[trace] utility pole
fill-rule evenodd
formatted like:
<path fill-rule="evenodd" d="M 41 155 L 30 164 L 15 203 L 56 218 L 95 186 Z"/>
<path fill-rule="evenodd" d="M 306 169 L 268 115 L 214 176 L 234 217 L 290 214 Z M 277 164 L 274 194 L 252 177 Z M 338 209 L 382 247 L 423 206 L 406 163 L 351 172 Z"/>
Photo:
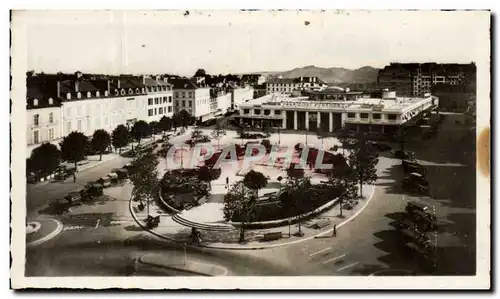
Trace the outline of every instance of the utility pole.
<path fill-rule="evenodd" d="M 187 263 L 187 243 L 184 243 L 183 248 L 184 246 L 184 265 L 188 264 Z"/>

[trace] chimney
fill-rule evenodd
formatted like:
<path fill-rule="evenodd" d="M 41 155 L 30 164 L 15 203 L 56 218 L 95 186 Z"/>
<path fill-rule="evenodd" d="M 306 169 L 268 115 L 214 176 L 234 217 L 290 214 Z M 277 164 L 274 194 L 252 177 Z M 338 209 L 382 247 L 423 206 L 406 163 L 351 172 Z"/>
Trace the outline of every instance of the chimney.
<path fill-rule="evenodd" d="M 120 89 L 121 88 L 120 79 L 117 79 L 117 88 Z"/>
<path fill-rule="evenodd" d="M 110 80 L 107 80 L 107 89 L 109 95 L 110 92 Z"/>
<path fill-rule="evenodd" d="M 58 99 L 60 97 L 61 87 L 61 82 L 59 81 L 57 81 L 56 86 L 57 90 L 56 88 L 56 95 Z"/>
<path fill-rule="evenodd" d="M 145 85 L 145 75 L 143 75 L 142 78 L 142 84 Z"/>
<path fill-rule="evenodd" d="M 77 80 L 75 80 L 74 86 L 76 94 L 77 93 L 79 92 L 79 81 Z"/>

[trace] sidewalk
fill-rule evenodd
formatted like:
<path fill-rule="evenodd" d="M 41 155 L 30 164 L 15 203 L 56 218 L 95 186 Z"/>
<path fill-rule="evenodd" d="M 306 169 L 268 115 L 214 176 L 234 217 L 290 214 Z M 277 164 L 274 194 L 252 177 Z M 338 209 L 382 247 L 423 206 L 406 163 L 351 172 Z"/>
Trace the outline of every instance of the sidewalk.
<path fill-rule="evenodd" d="M 156 206 L 150 206 L 150 213 L 160 215 L 160 222 L 159 226 L 151 230 L 146 228 L 144 220 L 148 217 L 145 209 L 139 213 L 136 208 L 137 202 L 130 201 L 130 210 L 134 219 L 144 229 L 158 237 L 171 241 L 185 243 L 191 246 L 197 246 L 211 248 L 239 250 L 251 250 L 271 248 L 281 246 L 302 242 L 315 238 L 332 238 L 334 224 L 338 230 L 355 217 L 359 215 L 373 197 L 375 186 L 363 186 L 364 198 L 360 200 L 358 204 L 354 209 L 347 211 L 343 210 L 343 218 L 339 217 L 339 209 L 338 205 L 306 221 L 301 224 L 301 231 L 305 234 L 301 237 L 294 234 L 298 232 L 298 223 L 290 226 L 286 225 L 284 226 L 266 229 L 245 230 L 245 238 L 246 242 L 243 244 L 238 243 L 239 239 L 239 228 L 232 231 L 201 231 L 202 237 L 202 243 L 198 245 L 191 244 L 191 228 L 183 226 L 172 220 L 172 217 L 163 213 L 160 207 Z M 272 241 L 262 241 L 263 234 L 281 232 L 282 238 Z M 321 228 L 315 228 L 313 225 L 322 220 L 329 220 L 328 224 Z M 195 222 L 193 218 L 188 220 Z"/>
<path fill-rule="evenodd" d="M 162 254 L 146 254 L 137 259 L 135 267 L 135 274 L 148 273 L 152 272 L 157 273 L 165 274 L 169 276 L 180 276 L 178 275 L 187 276 L 225 276 L 229 273 L 227 269 L 218 265 L 210 264 L 188 258 L 183 253 L 179 252 L 173 256 Z"/>

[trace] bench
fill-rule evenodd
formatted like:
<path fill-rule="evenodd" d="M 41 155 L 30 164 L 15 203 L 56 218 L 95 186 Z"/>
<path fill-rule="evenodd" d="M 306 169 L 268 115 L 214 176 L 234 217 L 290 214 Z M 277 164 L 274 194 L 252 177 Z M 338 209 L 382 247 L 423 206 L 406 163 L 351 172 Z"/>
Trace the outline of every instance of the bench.
<path fill-rule="evenodd" d="M 322 219 L 318 221 L 317 221 L 314 226 L 315 227 L 318 229 L 328 226 L 331 222 L 331 220 L 329 219 Z"/>
<path fill-rule="evenodd" d="M 262 241 L 270 241 L 277 240 L 282 238 L 282 232 L 270 232 L 272 233 L 267 233 L 263 235 Z"/>

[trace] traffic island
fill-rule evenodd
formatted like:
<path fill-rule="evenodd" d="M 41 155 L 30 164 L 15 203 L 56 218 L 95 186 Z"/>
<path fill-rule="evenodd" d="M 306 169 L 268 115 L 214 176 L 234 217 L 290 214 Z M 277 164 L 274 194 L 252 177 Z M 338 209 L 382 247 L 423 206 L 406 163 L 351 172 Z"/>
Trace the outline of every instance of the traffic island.
<path fill-rule="evenodd" d="M 135 270 L 135 275 L 154 274 L 170 276 L 225 276 L 229 273 L 227 269 L 218 265 L 205 263 L 187 258 L 187 256 L 179 257 L 181 256 L 166 256 L 163 254 L 147 254 L 137 259 Z"/>
<path fill-rule="evenodd" d="M 62 230 L 63 226 L 58 220 L 52 219 L 38 219 L 33 221 L 28 222 L 26 226 L 26 246 L 31 247 L 36 246 L 45 242 L 53 238 L 59 234 Z"/>

